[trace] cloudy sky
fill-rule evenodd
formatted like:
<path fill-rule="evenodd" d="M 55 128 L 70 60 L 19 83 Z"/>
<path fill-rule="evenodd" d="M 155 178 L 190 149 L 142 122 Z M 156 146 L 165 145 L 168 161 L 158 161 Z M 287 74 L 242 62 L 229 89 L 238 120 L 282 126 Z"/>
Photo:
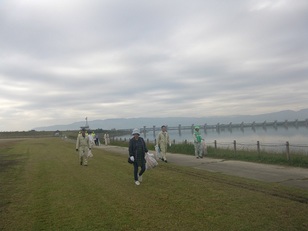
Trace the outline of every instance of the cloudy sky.
<path fill-rule="evenodd" d="M 84 120 L 87 116 L 89 121 L 97 119 L 146 117 L 189 116 L 253 115 L 284 110 L 299 110 L 308 107 L 308 0 L 193 0 L 189 1 L 173 0 L 33 0 L 0 0 L 0 131 L 25 131 L 36 127 L 71 123 Z"/>

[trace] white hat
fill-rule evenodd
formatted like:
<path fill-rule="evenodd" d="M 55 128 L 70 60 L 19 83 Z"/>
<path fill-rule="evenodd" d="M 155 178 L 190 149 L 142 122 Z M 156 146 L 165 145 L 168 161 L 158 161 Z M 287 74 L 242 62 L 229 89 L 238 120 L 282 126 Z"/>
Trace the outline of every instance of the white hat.
<path fill-rule="evenodd" d="M 136 129 L 133 129 L 132 135 L 136 134 L 140 135 L 140 133 L 139 129 L 135 128 Z"/>

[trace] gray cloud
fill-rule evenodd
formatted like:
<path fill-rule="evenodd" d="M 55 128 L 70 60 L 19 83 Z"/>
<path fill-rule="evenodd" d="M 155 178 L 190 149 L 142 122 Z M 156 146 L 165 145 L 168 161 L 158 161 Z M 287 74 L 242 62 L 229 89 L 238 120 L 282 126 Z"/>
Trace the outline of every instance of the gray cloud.
<path fill-rule="evenodd" d="M 83 120 L 86 116 L 90 119 L 177 116 L 214 116 L 240 114 L 257 114 L 289 109 L 298 110 L 307 107 L 308 34 L 307 30 L 308 14 L 308 3 L 304 0 L 293 1 L 289 0 L 238 0 L 226 2 L 210 0 L 178 1 L 125 1 L 73 0 L 40 1 L 2 0 L 0 6 L 0 102 L 1 106 L 0 119 L 5 122 L 0 125 L 0 130 L 25 130 L 45 125 L 68 123 Z"/>

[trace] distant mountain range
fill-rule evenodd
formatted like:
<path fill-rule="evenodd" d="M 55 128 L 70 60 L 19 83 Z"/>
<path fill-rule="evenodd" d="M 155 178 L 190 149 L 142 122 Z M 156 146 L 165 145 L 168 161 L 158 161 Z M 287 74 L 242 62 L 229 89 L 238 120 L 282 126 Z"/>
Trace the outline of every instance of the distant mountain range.
<path fill-rule="evenodd" d="M 288 110 L 271 113 L 256 115 L 243 115 L 223 116 L 201 117 L 175 117 L 153 118 L 120 118 L 99 120 L 87 121 L 91 129 L 102 129 L 106 130 L 117 129 L 125 129 L 142 128 L 143 126 L 150 127 L 154 126 L 159 127 L 162 125 L 175 126 L 181 125 L 186 126 L 194 124 L 203 125 L 205 124 L 210 125 L 216 125 L 217 123 L 224 124 L 229 124 L 230 122 L 234 124 L 243 122 L 246 123 L 250 123 L 254 122 L 258 123 L 266 121 L 268 122 L 272 122 L 276 121 L 281 122 L 286 120 L 290 121 L 301 120 L 299 121 L 308 119 L 308 109 L 302 109 L 304 110 L 296 111 Z M 76 130 L 80 129 L 80 127 L 85 125 L 85 121 L 80 121 L 65 125 L 56 125 L 41 127 L 34 128 L 34 130 L 39 131 L 54 131 L 58 130 L 62 131 L 71 130 Z"/>

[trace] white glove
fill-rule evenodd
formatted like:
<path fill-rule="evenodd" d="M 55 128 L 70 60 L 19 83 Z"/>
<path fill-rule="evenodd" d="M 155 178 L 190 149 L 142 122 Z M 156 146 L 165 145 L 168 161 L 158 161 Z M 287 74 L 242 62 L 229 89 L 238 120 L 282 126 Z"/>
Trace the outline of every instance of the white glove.
<path fill-rule="evenodd" d="M 134 161 L 134 156 L 130 156 L 130 159 L 133 163 Z"/>

